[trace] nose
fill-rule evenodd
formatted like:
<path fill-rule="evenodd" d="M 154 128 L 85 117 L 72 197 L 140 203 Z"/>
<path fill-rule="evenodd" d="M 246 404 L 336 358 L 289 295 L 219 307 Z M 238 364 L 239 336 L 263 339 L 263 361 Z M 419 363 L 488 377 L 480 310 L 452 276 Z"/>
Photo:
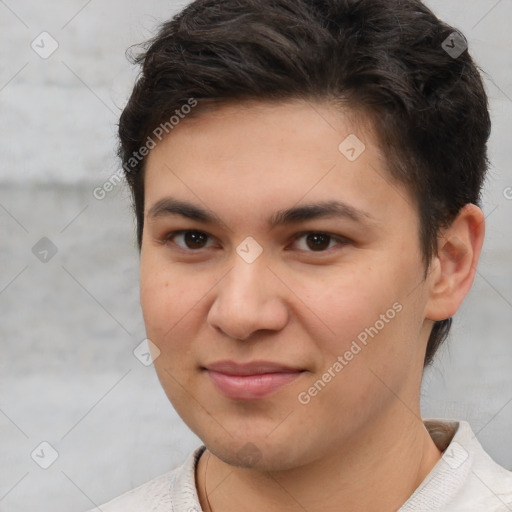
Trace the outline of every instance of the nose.
<path fill-rule="evenodd" d="M 264 330 L 271 331 L 278 331 L 284 328 L 288 322 L 289 314 L 283 295 L 285 291 L 279 281 L 267 267 L 264 260 L 260 259 L 252 263 L 247 263 L 236 255 L 234 265 L 225 277 L 217 284 L 217 294 L 208 313 L 208 321 L 211 326 L 233 339 L 246 340 L 258 331 Z"/>

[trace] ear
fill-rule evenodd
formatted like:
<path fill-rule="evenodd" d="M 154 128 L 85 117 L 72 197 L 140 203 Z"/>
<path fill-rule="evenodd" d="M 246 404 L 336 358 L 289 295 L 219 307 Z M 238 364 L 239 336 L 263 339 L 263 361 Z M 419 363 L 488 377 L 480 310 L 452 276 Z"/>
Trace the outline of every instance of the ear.
<path fill-rule="evenodd" d="M 426 307 L 426 318 L 435 321 L 444 320 L 454 315 L 472 286 L 483 242 L 485 230 L 485 218 L 481 209 L 473 204 L 467 204 L 461 210 L 449 228 L 443 231 L 438 238 L 438 248 L 437 255 L 432 259 L 430 271 L 428 278 L 429 284 L 429 297 Z"/>

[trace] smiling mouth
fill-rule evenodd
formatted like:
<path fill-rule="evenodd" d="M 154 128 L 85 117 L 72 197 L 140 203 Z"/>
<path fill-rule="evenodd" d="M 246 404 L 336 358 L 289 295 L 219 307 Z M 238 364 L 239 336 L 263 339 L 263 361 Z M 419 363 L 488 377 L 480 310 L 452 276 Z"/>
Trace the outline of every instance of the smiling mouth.
<path fill-rule="evenodd" d="M 254 400 L 263 398 L 273 393 L 283 386 L 293 381 L 301 375 L 302 371 L 279 373 L 266 373 L 250 375 L 230 375 L 210 370 L 206 370 L 211 380 L 219 391 L 229 398 L 241 400 Z"/>
<path fill-rule="evenodd" d="M 257 400 L 268 396 L 299 377 L 305 370 L 267 361 L 257 361 L 242 364 L 231 361 L 221 361 L 202 368 L 208 375 L 217 390 L 227 397 L 236 400 Z"/>

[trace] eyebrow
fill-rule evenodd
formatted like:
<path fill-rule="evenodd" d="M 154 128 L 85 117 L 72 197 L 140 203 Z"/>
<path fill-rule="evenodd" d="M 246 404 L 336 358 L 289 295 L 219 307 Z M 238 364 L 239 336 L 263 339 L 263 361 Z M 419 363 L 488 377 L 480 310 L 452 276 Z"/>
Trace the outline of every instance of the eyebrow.
<path fill-rule="evenodd" d="M 270 216 L 268 223 L 270 228 L 324 218 L 347 218 L 360 223 L 376 220 L 367 212 L 337 200 L 331 200 L 305 204 L 277 211 Z M 156 202 L 148 211 L 147 217 L 152 219 L 170 215 L 178 215 L 188 219 L 208 224 L 225 225 L 223 221 L 212 211 L 197 205 L 170 197 L 166 197 Z"/>

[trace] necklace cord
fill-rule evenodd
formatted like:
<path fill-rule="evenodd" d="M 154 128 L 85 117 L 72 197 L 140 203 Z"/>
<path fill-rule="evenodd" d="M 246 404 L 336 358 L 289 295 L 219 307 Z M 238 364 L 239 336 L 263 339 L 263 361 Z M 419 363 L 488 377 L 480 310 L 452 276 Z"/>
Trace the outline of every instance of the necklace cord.
<path fill-rule="evenodd" d="M 211 505 L 209 501 L 208 495 L 206 487 L 206 480 L 208 464 L 210 459 L 210 453 L 208 450 L 208 456 L 205 467 L 204 480 L 204 492 L 208 507 L 208 512 L 213 512 Z"/>

